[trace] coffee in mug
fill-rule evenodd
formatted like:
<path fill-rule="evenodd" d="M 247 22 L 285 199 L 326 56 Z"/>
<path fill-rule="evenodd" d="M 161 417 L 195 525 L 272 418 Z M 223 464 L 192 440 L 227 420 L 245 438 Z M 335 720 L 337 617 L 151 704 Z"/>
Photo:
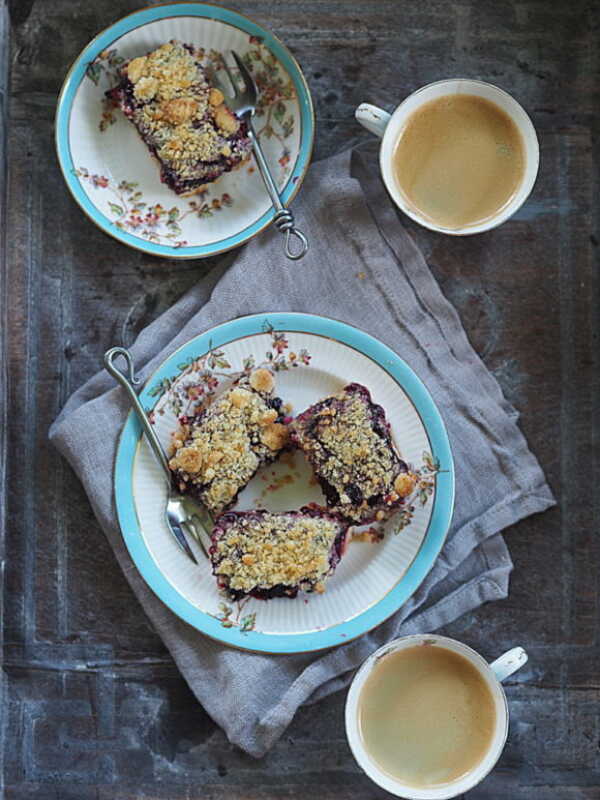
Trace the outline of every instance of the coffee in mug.
<path fill-rule="evenodd" d="M 478 669 L 460 654 L 441 647 L 418 645 L 385 655 L 374 668 L 362 688 L 358 702 L 359 728 L 364 748 L 381 769 L 395 779 L 415 787 L 431 787 L 457 780 L 479 765 L 490 748 L 496 724 L 495 702 L 489 687 Z"/>
<path fill-rule="evenodd" d="M 506 742 L 509 721 L 508 706 L 501 682 L 527 662 L 527 656 L 522 647 L 513 648 L 489 664 L 477 653 L 461 642 L 434 634 L 418 634 L 400 638 L 386 644 L 367 658 L 354 677 L 348 693 L 345 711 L 346 731 L 350 747 L 358 763 L 372 780 L 393 795 L 411 800 L 448 800 L 462 795 L 480 782 L 495 765 Z"/>
<path fill-rule="evenodd" d="M 502 89 L 478 80 L 458 78 L 438 81 L 415 91 L 400 103 L 392 114 L 369 103 L 362 103 L 355 111 L 356 119 L 367 129 L 381 138 L 379 165 L 384 183 L 392 199 L 401 211 L 426 228 L 455 236 L 479 233 L 500 225 L 519 209 L 531 192 L 538 172 L 539 148 L 536 134 L 530 119 L 518 102 Z"/>
<path fill-rule="evenodd" d="M 457 229 L 479 224 L 495 217 L 514 197 L 523 179 L 525 160 L 524 145 L 520 132 L 511 117 L 491 100 L 471 94 L 453 94 L 431 100 L 410 114 L 399 133 L 393 155 L 394 178 L 407 202 L 421 215 L 439 227 Z"/>

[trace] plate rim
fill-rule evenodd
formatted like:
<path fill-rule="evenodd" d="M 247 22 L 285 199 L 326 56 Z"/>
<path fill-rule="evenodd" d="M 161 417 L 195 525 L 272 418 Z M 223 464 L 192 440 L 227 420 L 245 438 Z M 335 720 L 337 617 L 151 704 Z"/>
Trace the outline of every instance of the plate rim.
<path fill-rule="evenodd" d="M 452 453 L 445 425 L 436 404 L 424 384 L 408 364 L 388 346 L 373 336 L 349 324 L 330 318 L 302 312 L 266 312 L 239 317 L 217 325 L 193 337 L 167 356 L 145 381 L 139 395 L 146 408 L 153 407 L 157 400 L 149 395 L 152 385 L 177 374 L 176 364 L 187 347 L 203 351 L 222 346 L 241 337 L 264 333 L 267 325 L 274 330 L 322 335 L 352 347 L 373 360 L 399 383 L 420 415 L 432 448 L 432 455 L 439 460 L 441 469 L 437 475 L 430 520 L 421 546 L 401 579 L 384 597 L 351 619 L 318 631 L 303 633 L 266 633 L 222 627 L 220 621 L 195 606 L 181 595 L 159 568 L 147 547 L 139 525 L 133 491 L 133 466 L 141 429 L 132 409 L 128 413 L 118 439 L 114 465 L 113 488 L 118 521 L 125 544 L 134 563 L 148 586 L 170 610 L 201 633 L 224 644 L 243 650 L 273 654 L 288 654 L 314 652 L 348 643 L 386 621 L 415 593 L 433 566 L 446 539 L 454 510 L 455 476 Z"/>
<path fill-rule="evenodd" d="M 69 125 L 73 104 L 89 62 L 118 38 L 144 25 L 173 17 L 189 16 L 215 20 L 236 27 L 245 33 L 261 37 L 268 48 L 285 68 L 297 88 L 301 127 L 298 157 L 295 167 L 290 174 L 281 194 L 284 204 L 289 205 L 298 193 L 311 162 L 314 145 L 316 123 L 312 96 L 305 76 L 297 60 L 286 45 L 275 34 L 236 10 L 195 0 L 176 0 L 156 6 L 144 7 L 122 17 L 96 34 L 80 52 L 67 71 L 58 96 L 54 121 L 54 143 L 61 173 L 71 195 L 88 219 L 105 233 L 123 244 L 150 255 L 183 260 L 211 257 L 241 246 L 263 231 L 273 220 L 276 211 L 271 205 L 260 218 L 239 232 L 213 243 L 191 247 L 179 248 L 144 240 L 118 228 L 92 202 L 73 173 L 75 167 L 70 150 Z"/>

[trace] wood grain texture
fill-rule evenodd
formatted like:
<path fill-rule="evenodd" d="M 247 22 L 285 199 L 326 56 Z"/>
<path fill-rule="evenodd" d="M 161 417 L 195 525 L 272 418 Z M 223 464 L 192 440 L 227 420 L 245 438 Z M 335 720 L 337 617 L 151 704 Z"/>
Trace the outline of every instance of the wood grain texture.
<path fill-rule="evenodd" d="M 0 425 L 0 474 L 7 454 L 4 494 L 0 495 L 0 524 L 6 507 L 4 606 L 4 717 L 2 727 L 4 796 L 12 800 L 294 800 L 313 795 L 321 800 L 376 800 L 389 796 L 366 780 L 351 757 L 343 731 L 343 692 L 302 710 L 272 752 L 258 762 L 232 747 L 193 697 L 129 591 L 74 474 L 47 442 L 48 427 L 71 392 L 99 368 L 102 353 L 111 345 L 126 343 L 206 272 L 211 263 L 160 260 L 126 248 L 98 231 L 81 213 L 64 186 L 53 150 L 53 118 L 57 93 L 68 66 L 95 33 L 145 3 L 134 0 L 11 0 L 9 166 L 3 210 L 1 345 L 6 369 L 0 387 L 0 416 L 5 402 L 11 425 Z M 246 0 L 231 5 L 272 29 L 288 43 L 306 72 L 315 100 L 318 122 L 316 157 L 326 156 L 369 137 L 353 120 L 353 108 L 364 99 L 388 107 L 419 86 L 442 77 L 465 75 L 497 83 L 512 92 L 530 112 L 542 143 L 541 173 L 530 201 L 507 225 L 481 236 L 452 239 L 409 225 L 448 298 L 457 308 L 473 344 L 521 414 L 521 424 L 561 503 L 558 508 L 517 525 L 506 534 L 515 565 L 509 598 L 461 618 L 446 630 L 491 658 L 518 642 L 528 649 L 531 662 L 507 686 L 512 716 L 509 743 L 496 772 L 467 796 L 471 800 L 600 800 L 599 485 L 598 255 L 599 3 L 525 0 L 381 0 L 298 0 L 294 3 Z"/>

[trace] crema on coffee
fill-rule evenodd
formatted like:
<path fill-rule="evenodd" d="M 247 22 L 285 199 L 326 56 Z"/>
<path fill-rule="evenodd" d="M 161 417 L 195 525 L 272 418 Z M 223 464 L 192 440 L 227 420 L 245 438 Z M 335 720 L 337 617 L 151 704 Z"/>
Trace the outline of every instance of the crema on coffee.
<path fill-rule="evenodd" d="M 440 646 L 425 643 L 383 656 L 375 666 L 362 688 L 358 705 L 359 729 L 364 748 L 379 768 L 396 780 L 415 787 L 431 787 L 453 781 L 467 774 L 481 762 L 491 746 L 496 723 L 495 702 L 488 685 L 478 670 L 465 657 Z"/>
<path fill-rule="evenodd" d="M 488 221 L 500 212 L 514 197 L 523 180 L 525 164 L 524 144 L 520 133 L 512 118 L 496 104 L 482 97 L 468 94 L 452 94 L 425 103 L 409 116 L 399 135 L 393 155 L 393 169 L 396 183 L 405 200 L 418 214 L 439 227 L 457 229 Z"/>

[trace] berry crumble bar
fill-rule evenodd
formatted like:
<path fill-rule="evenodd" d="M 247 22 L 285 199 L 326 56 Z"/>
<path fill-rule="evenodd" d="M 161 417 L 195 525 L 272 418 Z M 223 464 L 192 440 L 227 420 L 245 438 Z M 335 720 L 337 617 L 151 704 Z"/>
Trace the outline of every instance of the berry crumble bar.
<path fill-rule="evenodd" d="M 299 415 L 290 425 L 291 441 L 304 452 L 312 467 L 324 493 L 329 508 L 357 524 L 363 524 L 386 519 L 403 503 L 403 499 L 413 491 L 415 481 L 406 464 L 399 456 L 392 441 L 390 427 L 382 407 L 372 402 L 368 388 L 352 382 L 338 395 L 328 397 L 318 402 Z"/>
<path fill-rule="evenodd" d="M 177 194 L 190 195 L 246 160 L 252 150 L 245 123 L 239 121 L 225 104 L 222 92 L 210 86 L 200 59 L 203 54 L 189 45 L 173 40 L 147 54 L 128 61 L 119 70 L 120 83 L 106 93 L 134 125 L 140 136 L 160 165 L 161 180 Z"/>
<path fill-rule="evenodd" d="M 210 554 L 214 573 L 220 587 L 236 600 L 248 595 L 261 599 L 277 597 L 295 597 L 299 590 L 323 593 L 327 579 L 334 571 L 344 551 L 349 525 L 341 517 L 313 507 L 305 507 L 297 511 L 275 513 L 263 510 L 224 513 L 217 521 L 213 530 Z"/>
<path fill-rule="evenodd" d="M 259 368 L 241 380 L 211 405 L 194 416 L 181 418 L 181 426 L 173 437 L 173 454 L 169 462 L 178 489 L 195 497 L 206 506 L 212 514 L 219 514 L 234 503 L 238 494 L 252 478 L 260 466 L 275 460 L 280 451 L 288 445 L 288 430 L 284 420 L 281 398 L 271 396 L 275 385 L 273 374 L 267 369 Z"/>

